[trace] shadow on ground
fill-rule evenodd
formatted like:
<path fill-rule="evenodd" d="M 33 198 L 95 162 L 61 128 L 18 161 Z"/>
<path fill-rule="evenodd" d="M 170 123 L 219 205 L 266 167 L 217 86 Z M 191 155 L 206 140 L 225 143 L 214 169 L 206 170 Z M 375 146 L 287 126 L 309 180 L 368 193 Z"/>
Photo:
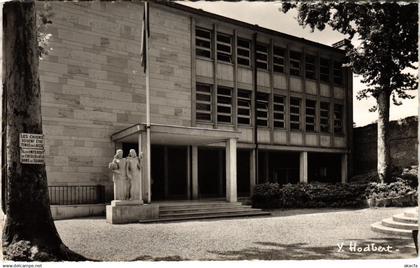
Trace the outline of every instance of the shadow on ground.
<path fill-rule="evenodd" d="M 216 259 L 223 260 L 305 260 L 328 259 L 391 259 L 414 258 L 417 256 L 415 250 L 413 241 L 409 239 L 387 238 L 370 238 L 368 239 L 357 239 L 344 241 L 343 251 L 338 252 L 338 246 L 313 247 L 305 243 L 296 243 L 284 244 L 273 242 L 254 242 L 255 246 L 236 251 L 208 251 L 217 255 Z M 349 242 L 357 243 L 357 246 L 365 247 L 372 243 L 386 247 L 388 245 L 392 246 L 392 252 L 355 252 L 349 250 Z"/>

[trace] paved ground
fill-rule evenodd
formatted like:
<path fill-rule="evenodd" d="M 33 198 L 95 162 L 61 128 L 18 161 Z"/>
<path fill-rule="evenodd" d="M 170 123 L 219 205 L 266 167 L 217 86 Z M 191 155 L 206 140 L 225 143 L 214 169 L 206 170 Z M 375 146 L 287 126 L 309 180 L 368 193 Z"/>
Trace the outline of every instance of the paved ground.
<path fill-rule="evenodd" d="M 379 208 L 377 209 L 343 210 L 317 210 L 309 209 L 281 211 L 277 210 L 273 212 L 273 216 L 256 218 L 181 222 L 175 223 L 114 225 L 107 224 L 103 218 L 60 220 L 55 222 L 62 239 L 69 248 L 91 259 L 111 261 L 154 260 L 246 260 L 252 259 L 269 260 L 327 259 L 362 259 L 385 258 L 412 258 L 416 256 L 413 240 L 407 239 L 401 239 L 376 233 L 370 230 L 370 224 L 397 213 L 401 213 L 405 209 L 399 208 Z M 353 252 L 348 249 L 351 242 L 364 247 L 372 243 L 383 246 L 392 246 L 392 251 L 384 253 L 372 252 Z M 338 252 L 338 244 L 344 243 L 343 251 Z"/>

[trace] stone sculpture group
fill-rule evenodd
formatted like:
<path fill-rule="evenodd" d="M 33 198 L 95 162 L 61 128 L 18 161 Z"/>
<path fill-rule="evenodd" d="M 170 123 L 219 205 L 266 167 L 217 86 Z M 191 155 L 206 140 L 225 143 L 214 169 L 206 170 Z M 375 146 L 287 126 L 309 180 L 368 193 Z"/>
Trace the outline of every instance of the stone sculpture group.
<path fill-rule="evenodd" d="M 118 149 L 111 163 L 109 163 L 109 169 L 111 169 L 113 174 L 114 190 L 114 200 L 142 200 L 141 178 L 142 160 L 142 153 L 141 151 L 138 157 L 135 150 L 131 149 L 127 158 L 123 158 L 123 150 Z"/>

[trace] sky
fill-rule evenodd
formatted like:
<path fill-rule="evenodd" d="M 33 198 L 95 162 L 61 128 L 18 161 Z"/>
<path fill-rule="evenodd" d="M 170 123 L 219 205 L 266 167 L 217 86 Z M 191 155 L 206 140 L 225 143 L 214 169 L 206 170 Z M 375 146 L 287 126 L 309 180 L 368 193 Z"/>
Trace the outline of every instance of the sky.
<path fill-rule="evenodd" d="M 279 11 L 281 4 L 277 2 L 224 2 L 220 1 L 216 2 L 209 2 L 199 1 L 197 2 L 179 2 L 179 3 L 196 8 L 253 24 L 257 24 L 260 26 L 300 37 L 327 45 L 331 45 L 336 42 L 342 40 L 345 36 L 328 28 L 323 31 L 317 31 L 311 32 L 308 26 L 306 29 L 299 25 L 296 19 L 296 12 L 293 10 L 285 14 Z M 377 113 L 368 111 L 375 103 L 375 99 L 371 98 L 364 100 L 357 100 L 355 96 L 358 91 L 364 88 L 363 84 L 360 81 L 360 77 L 354 75 L 353 80 L 353 89 L 354 93 L 353 100 L 353 120 L 357 126 L 363 126 L 377 121 Z M 410 94 L 417 96 L 411 100 L 403 100 L 403 105 L 399 107 L 392 105 L 390 112 L 390 119 L 395 120 L 409 116 L 418 115 L 418 109 L 417 90 Z"/>

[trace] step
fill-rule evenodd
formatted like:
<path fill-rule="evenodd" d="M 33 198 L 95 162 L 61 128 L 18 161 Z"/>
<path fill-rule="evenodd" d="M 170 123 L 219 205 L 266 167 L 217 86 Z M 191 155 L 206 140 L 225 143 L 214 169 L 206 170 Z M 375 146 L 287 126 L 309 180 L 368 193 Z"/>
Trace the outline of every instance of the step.
<path fill-rule="evenodd" d="M 418 219 L 417 218 L 419 217 L 418 212 L 418 210 L 416 209 L 411 209 L 413 210 L 408 210 L 404 212 L 404 216 L 414 218 Z"/>
<path fill-rule="evenodd" d="M 392 217 L 394 221 L 398 222 L 407 223 L 416 223 L 417 225 L 418 221 L 418 218 L 404 216 L 406 215 L 403 213 L 395 215 Z"/>
<path fill-rule="evenodd" d="M 271 213 L 263 211 L 258 211 L 254 212 L 242 212 L 238 213 L 218 214 L 211 214 L 195 216 L 173 217 L 155 219 L 145 220 L 141 220 L 140 223 L 149 223 L 164 222 L 185 221 L 195 220 L 210 219 L 223 218 L 244 217 L 266 216 L 271 215 Z"/>
<path fill-rule="evenodd" d="M 245 208 L 243 209 L 238 209 L 234 210 L 230 209 L 218 209 L 202 211 L 184 212 L 168 213 L 160 214 L 160 218 L 174 217 L 191 216 L 209 215 L 216 214 L 226 214 L 230 213 L 247 212 L 259 212 L 262 210 L 256 209 L 249 209 Z"/>
<path fill-rule="evenodd" d="M 160 209 L 179 209 L 188 208 L 207 207 L 236 207 L 241 206 L 243 205 L 239 202 L 232 203 L 224 202 L 220 202 L 216 203 L 189 203 L 181 204 L 183 203 L 167 204 L 159 204 Z"/>
<path fill-rule="evenodd" d="M 160 208 L 159 210 L 161 214 L 170 213 L 181 212 L 179 213 L 186 212 L 193 212 L 206 211 L 210 211 L 224 209 L 238 210 L 239 209 L 252 209 L 252 207 L 250 206 L 230 206 L 222 207 L 224 206 L 218 207 L 206 207 L 208 206 L 204 207 L 186 208 L 185 207 L 181 208 L 174 208 L 176 209 L 170 208 Z"/>
<path fill-rule="evenodd" d="M 382 225 L 388 227 L 399 229 L 410 230 L 417 230 L 418 228 L 418 224 L 414 223 L 407 223 L 397 222 L 392 219 L 394 218 L 387 218 L 382 220 Z"/>
<path fill-rule="evenodd" d="M 371 225 L 371 230 L 382 233 L 390 235 L 392 235 L 407 238 L 412 238 L 412 231 L 410 230 L 405 230 L 388 227 L 382 225 L 380 220 L 380 222 L 377 222 Z"/>

